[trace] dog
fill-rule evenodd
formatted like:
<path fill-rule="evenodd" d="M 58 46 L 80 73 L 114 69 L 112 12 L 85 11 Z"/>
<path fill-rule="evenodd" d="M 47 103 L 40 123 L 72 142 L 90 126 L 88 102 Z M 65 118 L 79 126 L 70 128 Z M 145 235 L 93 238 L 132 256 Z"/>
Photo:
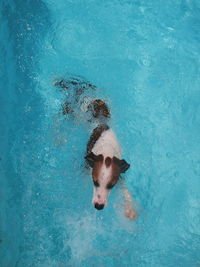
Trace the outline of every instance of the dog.
<path fill-rule="evenodd" d="M 86 81 L 81 77 L 70 77 L 66 79 L 60 79 L 55 82 L 54 85 L 65 91 L 70 91 L 71 96 L 68 96 L 62 107 L 62 113 L 67 116 L 71 115 L 75 118 L 75 113 L 83 111 L 87 116 L 87 123 L 96 123 L 97 125 L 93 130 L 88 142 L 85 156 L 86 164 L 92 170 L 93 190 L 93 196 L 92 203 L 95 209 L 100 210 L 104 209 L 106 207 L 111 190 L 118 182 L 121 174 L 126 172 L 130 168 L 130 164 L 124 159 L 122 157 L 120 146 L 116 136 L 112 129 L 108 126 L 111 115 L 110 111 L 104 100 L 97 98 L 92 98 L 87 94 L 94 93 L 97 87 Z M 124 189 L 125 207 L 125 215 L 131 219 L 136 219 L 137 215 L 131 195 L 127 189 Z M 78 105 L 78 111 L 76 110 Z"/>

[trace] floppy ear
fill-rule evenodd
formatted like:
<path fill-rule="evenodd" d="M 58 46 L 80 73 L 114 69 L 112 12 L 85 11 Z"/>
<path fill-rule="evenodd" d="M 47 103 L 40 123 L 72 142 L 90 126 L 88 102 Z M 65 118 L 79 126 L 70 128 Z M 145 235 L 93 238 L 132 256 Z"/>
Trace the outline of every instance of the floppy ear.
<path fill-rule="evenodd" d="M 129 164 L 123 159 L 121 160 L 115 157 L 113 157 L 113 159 L 114 163 L 118 165 L 120 169 L 120 172 L 123 173 L 124 173 L 129 169 L 130 165 L 131 164 Z"/>
<path fill-rule="evenodd" d="M 98 161 L 103 161 L 103 156 L 102 154 L 98 155 L 96 155 L 92 152 L 91 152 L 85 156 L 85 158 L 90 167 L 92 168 L 94 167 L 94 163 Z"/>

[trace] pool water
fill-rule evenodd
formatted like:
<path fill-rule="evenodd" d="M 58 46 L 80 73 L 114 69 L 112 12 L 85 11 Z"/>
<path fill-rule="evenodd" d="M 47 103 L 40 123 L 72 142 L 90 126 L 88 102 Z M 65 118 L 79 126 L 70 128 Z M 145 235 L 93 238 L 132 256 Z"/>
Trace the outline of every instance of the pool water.
<path fill-rule="evenodd" d="M 40 1 L 2 0 L 0 4 L 1 15 L 0 42 L 1 57 L 0 86 L 0 169 L 1 173 L 0 200 L 0 267 L 15 267 L 108 266 L 154 266 L 173 266 L 195 267 L 200 266 L 200 69 L 200 2 L 196 0 L 145 1 L 141 0 L 46 0 Z M 61 106 L 66 96 L 52 84 L 57 79 L 70 74 L 79 75 L 97 86 L 97 95 L 109 103 L 112 115 L 111 124 L 121 144 L 124 158 L 132 165 L 124 176 L 128 187 L 134 198 L 139 210 L 138 220 L 134 222 L 124 217 L 123 212 L 122 193 L 118 184 L 112 191 L 107 208 L 101 211 L 95 210 L 92 205 L 92 184 L 90 175 L 84 168 L 83 158 L 91 128 L 79 118 L 75 121 L 65 118 L 61 113 Z"/>

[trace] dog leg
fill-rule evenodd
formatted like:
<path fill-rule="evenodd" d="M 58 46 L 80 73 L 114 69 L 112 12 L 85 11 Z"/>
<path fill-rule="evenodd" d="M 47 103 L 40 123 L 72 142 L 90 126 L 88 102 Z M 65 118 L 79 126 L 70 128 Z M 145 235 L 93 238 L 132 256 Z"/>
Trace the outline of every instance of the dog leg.
<path fill-rule="evenodd" d="M 71 103 L 66 101 L 62 106 L 62 111 L 63 115 L 66 115 L 74 112 L 74 111 L 71 106 Z"/>
<path fill-rule="evenodd" d="M 124 204 L 125 212 L 125 216 L 133 220 L 136 220 L 137 218 L 136 206 L 133 200 L 129 191 L 127 190 L 129 189 L 124 189 L 124 198 L 125 202 Z"/>

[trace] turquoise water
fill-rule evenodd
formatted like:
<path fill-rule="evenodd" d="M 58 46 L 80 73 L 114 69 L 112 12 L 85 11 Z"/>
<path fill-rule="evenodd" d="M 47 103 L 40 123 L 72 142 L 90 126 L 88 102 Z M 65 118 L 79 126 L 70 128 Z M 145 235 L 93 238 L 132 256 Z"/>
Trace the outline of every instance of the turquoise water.
<path fill-rule="evenodd" d="M 2 0 L 0 4 L 1 13 L 0 44 L 1 51 L 0 92 L 0 168 L 1 174 L 0 201 L 0 267 L 90 266 L 154 266 L 173 266 L 196 267 L 200 265 L 200 98 L 200 2 L 196 0 L 143 1 L 113 0 L 48 0 L 40 1 Z M 74 123 L 60 115 L 60 108 L 65 96 L 52 85 L 56 78 L 64 76 L 68 73 L 83 76 L 98 87 L 97 95 L 106 100 L 111 108 L 112 116 L 111 124 L 122 145 L 124 158 L 132 165 L 124 177 L 139 209 L 139 219 L 135 222 L 129 221 L 123 214 L 120 186 L 116 186 L 112 191 L 107 208 L 102 211 L 95 210 L 91 204 L 92 194 L 92 184 L 90 176 L 84 169 L 83 158 L 91 128 L 79 119 Z"/>

